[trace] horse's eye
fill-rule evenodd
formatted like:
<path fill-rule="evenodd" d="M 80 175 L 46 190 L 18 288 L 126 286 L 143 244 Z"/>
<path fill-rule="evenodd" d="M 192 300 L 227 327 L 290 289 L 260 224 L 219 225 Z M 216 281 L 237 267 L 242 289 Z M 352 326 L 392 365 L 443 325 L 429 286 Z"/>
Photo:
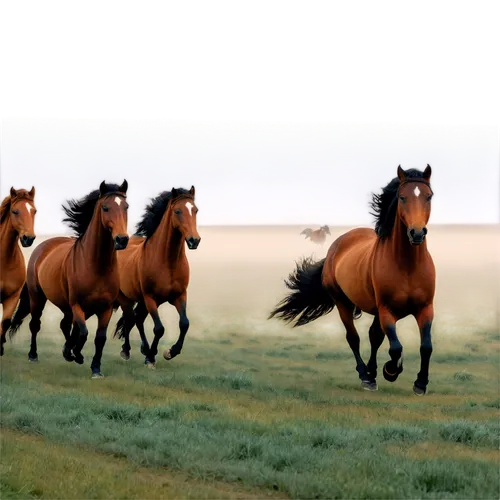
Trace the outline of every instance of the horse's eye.
<path fill-rule="evenodd" d="M 102 208 L 104 212 L 108 212 L 109 210 L 107 206 L 103 205 Z"/>
<path fill-rule="evenodd" d="M 431 201 L 431 200 L 433 196 L 431 195 L 430 194 L 427 198 L 427 201 Z"/>
<path fill-rule="evenodd" d="M 399 197 L 399 198 L 401 202 L 404 202 L 402 203 L 406 202 L 406 197 L 402 196 Z"/>
<path fill-rule="evenodd" d="M 12 210 L 12 214 L 17 215 L 19 215 L 19 210 L 15 209 L 17 210 Z"/>
<path fill-rule="evenodd" d="M 178 209 L 176 211 L 175 209 L 175 214 L 177 215 L 181 215 L 182 213 L 182 211 Z"/>

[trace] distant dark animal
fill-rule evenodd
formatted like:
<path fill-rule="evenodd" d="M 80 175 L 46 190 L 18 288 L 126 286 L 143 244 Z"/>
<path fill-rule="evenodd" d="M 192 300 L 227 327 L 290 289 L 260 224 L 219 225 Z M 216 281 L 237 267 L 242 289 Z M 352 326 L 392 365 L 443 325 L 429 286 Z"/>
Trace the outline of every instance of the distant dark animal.
<path fill-rule="evenodd" d="M 22 189 L 17 190 L 12 187 L 9 195 L 2 202 L 0 206 L 0 301 L 3 306 L 2 319 L 0 327 L 0 355 L 4 354 L 4 344 L 6 340 L 6 333 L 10 326 L 12 317 L 22 294 L 27 295 L 27 289 L 24 285 L 26 280 L 26 271 L 24 255 L 19 247 L 19 241 L 23 247 L 30 247 L 35 239 L 34 226 L 34 221 L 36 210 L 34 203 L 35 190 L 34 186 L 30 191 Z"/>
<path fill-rule="evenodd" d="M 130 357 L 130 349 L 129 334 L 134 325 L 138 328 L 141 339 L 141 353 L 145 355 L 145 365 L 154 369 L 159 340 L 164 336 L 165 329 L 158 314 L 158 307 L 165 302 L 172 304 L 178 310 L 180 334 L 176 343 L 162 354 L 168 361 L 180 354 L 189 325 L 187 314 L 187 290 L 189 282 L 190 271 L 185 249 L 185 243 L 191 251 L 197 248 L 201 239 L 197 229 L 196 221 L 198 209 L 194 201 L 195 189 L 192 185 L 190 191 L 180 188 L 162 192 L 146 208 L 144 216 L 137 227 L 137 235 L 132 237 L 128 248 L 120 254 L 118 260 L 120 271 L 120 294 L 118 300 L 123 313 L 117 324 L 115 334 L 124 339 L 121 353 L 121 357 L 127 361 Z M 149 312 L 154 322 L 154 339 L 150 347 L 144 331 L 144 322 Z"/>
<path fill-rule="evenodd" d="M 11 336 L 15 333 L 26 316 L 31 313 L 30 329 L 32 337 L 29 360 L 38 361 L 36 337 L 41 325 L 41 318 L 47 299 L 57 306 L 64 314 L 60 327 L 66 339 L 62 354 L 66 360 L 83 364 L 84 360 L 82 353 L 88 334 L 86 320 L 95 314 L 98 318 L 98 326 L 95 339 L 95 355 L 91 364 L 92 378 L 103 377 L 100 369 L 102 353 L 106 340 L 106 332 L 119 291 L 119 279 L 117 251 L 126 248 L 129 240 L 127 232 L 127 207 L 126 194 L 128 185 L 126 180 L 120 185 L 101 183 L 99 190 L 93 191 L 81 200 L 72 200 L 63 208 L 67 216 L 64 220 L 76 233 L 76 237 L 57 237 L 46 240 L 35 249 L 30 258 L 27 271 L 27 288 L 29 293 L 21 296 L 19 308 L 14 317 L 10 329 Z"/>
<path fill-rule="evenodd" d="M 330 235 L 330 231 L 329 226 L 325 225 L 316 230 L 309 228 L 304 229 L 300 234 L 304 234 L 306 239 L 309 238 L 313 242 L 317 244 L 323 245 L 325 243 L 327 234 Z"/>
<path fill-rule="evenodd" d="M 384 364 L 383 373 L 385 379 L 393 383 L 403 370 L 403 349 L 396 332 L 396 322 L 410 314 L 416 318 L 420 332 L 421 342 L 420 350 L 421 366 L 413 387 L 414 394 L 425 395 L 428 383 L 429 364 L 432 351 L 431 328 L 434 315 L 433 304 L 435 289 L 435 268 L 426 244 L 427 225 L 430 215 L 433 192 L 430 185 L 431 168 L 428 164 L 423 172 L 413 169 L 405 171 L 399 165 L 396 177 L 382 190 L 382 194 L 373 196 L 371 205 L 376 221 L 375 230 L 366 228 L 354 229 L 342 235 L 333 242 L 325 259 L 315 263 L 310 259 L 304 259 L 285 282 L 291 293 L 277 305 L 270 315 L 287 321 L 297 320 L 294 326 L 304 325 L 331 311 L 337 305 L 341 319 L 346 329 L 346 338 L 353 352 L 362 387 L 368 390 L 377 390 L 377 352 L 386 335 L 389 341 L 389 361 Z M 360 339 L 353 322 L 353 316 L 359 315 L 360 310 L 375 316 L 369 332 L 371 347 L 371 355 L 367 366 L 360 355 Z"/>

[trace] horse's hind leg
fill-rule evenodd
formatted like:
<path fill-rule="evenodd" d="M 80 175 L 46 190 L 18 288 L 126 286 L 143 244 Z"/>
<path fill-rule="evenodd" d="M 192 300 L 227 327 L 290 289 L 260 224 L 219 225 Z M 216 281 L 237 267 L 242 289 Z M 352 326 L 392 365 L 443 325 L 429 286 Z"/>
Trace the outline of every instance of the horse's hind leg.
<path fill-rule="evenodd" d="M 72 362 L 75 358 L 71 352 L 72 346 L 71 332 L 72 322 L 72 312 L 70 311 L 64 313 L 64 316 L 60 323 L 60 328 L 64 335 L 65 339 L 65 343 L 62 350 L 63 356 L 68 362 Z"/>
<path fill-rule="evenodd" d="M 11 325 L 11 320 L 19 300 L 21 293 L 20 289 L 19 292 L 12 295 L 4 299 L 3 302 L 2 320 L 0 326 L 0 356 L 4 354 L 4 345 L 6 341 L 6 335 L 7 331 Z"/>
<path fill-rule="evenodd" d="M 374 320 L 369 330 L 369 335 L 371 346 L 371 355 L 367 365 L 368 376 L 371 381 L 371 385 L 370 389 L 375 390 L 377 389 L 376 376 L 377 378 L 377 353 L 384 339 L 384 333 L 380 325 L 380 322 L 378 316 L 375 316 Z"/>
<path fill-rule="evenodd" d="M 163 355 L 166 360 L 170 360 L 176 356 L 181 352 L 186 334 L 189 328 L 189 320 L 186 313 L 187 300 L 186 293 L 184 293 L 174 302 L 174 306 L 175 306 L 179 314 L 179 328 L 180 332 L 179 337 L 176 343 L 168 350 L 164 351 Z"/>
<path fill-rule="evenodd" d="M 134 302 L 130 300 L 120 292 L 118 302 L 122 310 L 122 316 L 121 320 L 123 321 L 122 333 L 120 335 L 124 340 L 120 354 L 121 358 L 125 360 L 130 360 L 130 352 L 131 348 L 130 343 L 130 330 L 134 327 L 135 323 L 134 306 Z"/>
<path fill-rule="evenodd" d="M 134 311 L 135 317 L 135 325 L 137 326 L 141 340 L 141 346 L 140 350 L 142 355 L 146 356 L 146 365 L 148 361 L 147 356 L 149 355 L 150 349 L 149 343 L 146 336 L 144 326 L 144 322 L 148 314 L 148 310 L 146 308 L 145 303 L 141 301 L 137 305 Z"/>
<path fill-rule="evenodd" d="M 353 304 L 344 302 L 337 301 L 337 305 L 340 317 L 346 329 L 346 339 L 354 355 L 356 362 L 356 370 L 362 383 L 363 388 L 370 390 L 376 390 L 376 383 L 374 388 L 373 385 L 374 382 L 368 374 L 368 370 L 360 354 L 360 340 L 359 335 L 354 325 L 353 314 Z"/>
<path fill-rule="evenodd" d="M 37 335 L 41 328 L 41 318 L 47 299 L 43 291 L 38 286 L 35 290 L 30 289 L 31 319 L 29 325 L 31 336 L 31 344 L 28 359 L 34 362 L 38 361 L 37 348 Z"/>
<path fill-rule="evenodd" d="M 84 364 L 84 358 L 81 352 L 88 338 L 88 330 L 86 324 L 86 316 L 82 308 L 77 304 L 72 306 L 73 325 L 73 329 L 70 340 L 70 345 L 73 351 L 74 359 L 77 364 Z"/>

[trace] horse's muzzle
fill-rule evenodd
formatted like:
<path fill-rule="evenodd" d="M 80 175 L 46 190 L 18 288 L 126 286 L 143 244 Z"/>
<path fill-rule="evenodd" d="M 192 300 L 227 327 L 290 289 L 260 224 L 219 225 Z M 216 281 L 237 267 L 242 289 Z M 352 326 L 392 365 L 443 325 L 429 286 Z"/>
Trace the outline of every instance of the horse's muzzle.
<path fill-rule="evenodd" d="M 129 238 L 128 236 L 116 236 L 114 239 L 114 244 L 115 250 L 122 250 L 126 248 L 128 244 Z"/>
<path fill-rule="evenodd" d="M 410 229 L 409 228 L 407 233 L 411 244 L 417 246 L 423 243 L 424 240 L 427 233 L 427 229 L 425 227 L 420 230 Z"/>
<path fill-rule="evenodd" d="M 197 238 L 191 237 L 190 238 L 186 238 L 186 242 L 189 249 L 192 250 L 198 249 L 197 248 L 201 240 L 201 238 Z"/>
<path fill-rule="evenodd" d="M 24 235 L 20 238 L 21 244 L 22 246 L 26 248 L 26 247 L 30 247 L 34 241 L 36 237 L 37 236 L 32 236 Z"/>

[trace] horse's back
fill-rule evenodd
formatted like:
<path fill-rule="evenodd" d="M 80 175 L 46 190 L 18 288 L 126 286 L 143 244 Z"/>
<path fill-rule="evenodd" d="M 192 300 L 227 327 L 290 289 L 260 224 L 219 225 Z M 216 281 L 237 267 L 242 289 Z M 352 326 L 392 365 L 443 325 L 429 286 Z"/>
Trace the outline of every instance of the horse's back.
<path fill-rule="evenodd" d="M 367 228 L 356 228 L 342 235 L 334 241 L 329 250 L 326 258 L 324 275 L 323 280 L 325 285 L 334 288 L 340 287 L 343 293 L 356 305 L 366 312 L 374 311 L 375 306 L 373 289 L 370 276 L 371 272 L 371 259 L 377 240 L 377 236 L 374 230 Z"/>

